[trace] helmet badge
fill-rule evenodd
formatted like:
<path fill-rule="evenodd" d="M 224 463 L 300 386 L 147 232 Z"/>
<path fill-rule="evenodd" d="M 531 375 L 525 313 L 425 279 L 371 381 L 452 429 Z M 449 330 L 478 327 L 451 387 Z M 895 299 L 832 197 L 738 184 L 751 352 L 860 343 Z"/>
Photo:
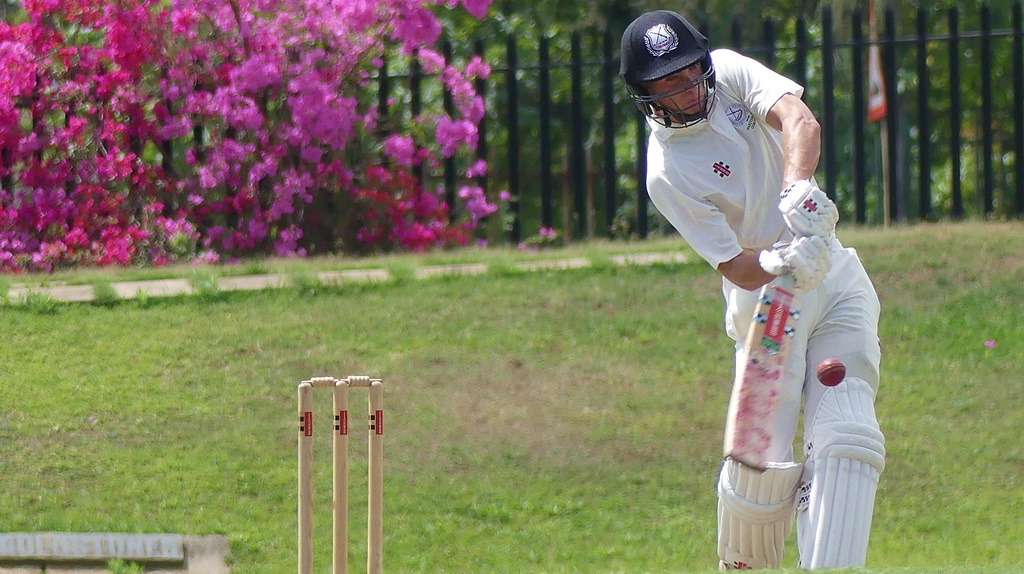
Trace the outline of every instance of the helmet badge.
<path fill-rule="evenodd" d="M 678 37 L 673 29 L 667 25 L 662 23 L 654 26 L 645 33 L 644 39 L 647 49 L 652 56 L 657 57 L 662 56 L 678 47 L 679 42 Z"/>

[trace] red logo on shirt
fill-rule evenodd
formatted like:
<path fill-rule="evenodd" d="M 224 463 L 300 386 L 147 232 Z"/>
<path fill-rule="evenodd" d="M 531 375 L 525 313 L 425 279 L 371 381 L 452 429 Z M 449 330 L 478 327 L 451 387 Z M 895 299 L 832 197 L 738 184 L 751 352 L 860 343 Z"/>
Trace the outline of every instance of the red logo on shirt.
<path fill-rule="evenodd" d="M 713 164 L 713 171 L 720 176 L 718 177 L 724 178 L 730 175 L 731 171 L 730 166 L 721 161 Z"/>

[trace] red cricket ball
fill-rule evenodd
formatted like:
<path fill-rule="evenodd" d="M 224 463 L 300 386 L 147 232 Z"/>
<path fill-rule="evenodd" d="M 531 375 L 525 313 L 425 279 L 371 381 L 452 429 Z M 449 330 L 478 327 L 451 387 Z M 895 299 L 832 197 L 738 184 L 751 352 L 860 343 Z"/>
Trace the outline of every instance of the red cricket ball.
<path fill-rule="evenodd" d="M 844 380 L 846 373 L 846 368 L 841 360 L 834 358 L 829 358 L 822 361 L 817 367 L 816 374 L 819 381 L 824 385 L 830 387 L 836 386 Z"/>

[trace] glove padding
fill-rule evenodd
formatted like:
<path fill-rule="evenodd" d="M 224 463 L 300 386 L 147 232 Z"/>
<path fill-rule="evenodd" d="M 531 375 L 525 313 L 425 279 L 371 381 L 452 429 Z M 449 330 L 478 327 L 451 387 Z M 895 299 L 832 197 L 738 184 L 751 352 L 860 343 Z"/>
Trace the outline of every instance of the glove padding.
<path fill-rule="evenodd" d="M 834 232 L 839 216 L 838 210 L 834 202 L 819 188 L 809 180 L 805 179 L 796 181 L 781 191 L 779 209 L 783 215 L 788 227 L 796 237 L 807 236 L 815 236 L 830 237 Z"/>
<path fill-rule="evenodd" d="M 762 251 L 759 255 L 758 260 L 761 267 L 767 272 L 774 275 L 781 275 L 787 273 L 793 275 L 794 290 L 801 293 L 813 290 L 818 287 L 831 267 L 831 261 L 829 255 L 830 250 L 828 240 L 820 236 L 805 236 L 798 238 L 791 243 L 778 246 L 771 250 Z"/>

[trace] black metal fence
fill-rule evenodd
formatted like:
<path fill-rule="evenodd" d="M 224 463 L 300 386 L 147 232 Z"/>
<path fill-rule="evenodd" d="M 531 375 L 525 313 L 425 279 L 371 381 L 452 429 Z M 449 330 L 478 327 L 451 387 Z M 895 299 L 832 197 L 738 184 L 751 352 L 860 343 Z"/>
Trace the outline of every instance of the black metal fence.
<path fill-rule="evenodd" d="M 891 8 L 880 14 L 877 40 L 869 35 L 866 15 L 856 10 L 836 18 L 827 6 L 817 18 L 762 22 L 759 39 L 752 41 L 748 30 L 733 25 L 728 36 L 701 26 L 714 45 L 735 48 L 790 76 L 806 87 L 804 96 L 823 126 L 823 150 L 817 178 L 840 205 L 844 221 L 866 224 L 927 219 L 975 217 L 1019 217 L 1024 214 L 1024 42 L 1021 0 L 993 11 L 987 4 L 970 14 L 956 7 L 941 12 L 922 8 L 911 14 L 898 14 Z M 514 243 L 536 235 L 540 228 L 553 228 L 574 239 L 602 236 L 645 236 L 667 226 L 649 208 L 644 187 L 646 127 L 617 78 L 619 29 L 595 35 L 577 33 L 568 38 L 514 36 L 474 42 L 472 50 L 492 64 L 492 75 L 476 84 L 488 104 L 476 156 L 487 159 L 492 169 L 477 182 L 491 193 L 506 189 L 513 198 L 500 220 L 502 234 Z M 382 117 L 418 114 L 426 100 L 450 102 L 437 83 L 414 69 L 382 73 L 380 78 Z M 870 45 L 880 46 L 889 110 L 884 120 L 875 124 L 867 120 L 867 59 Z M 450 204 L 456 205 L 457 160 L 451 159 L 440 174 L 424 173 L 426 184 L 444 186 Z"/>

